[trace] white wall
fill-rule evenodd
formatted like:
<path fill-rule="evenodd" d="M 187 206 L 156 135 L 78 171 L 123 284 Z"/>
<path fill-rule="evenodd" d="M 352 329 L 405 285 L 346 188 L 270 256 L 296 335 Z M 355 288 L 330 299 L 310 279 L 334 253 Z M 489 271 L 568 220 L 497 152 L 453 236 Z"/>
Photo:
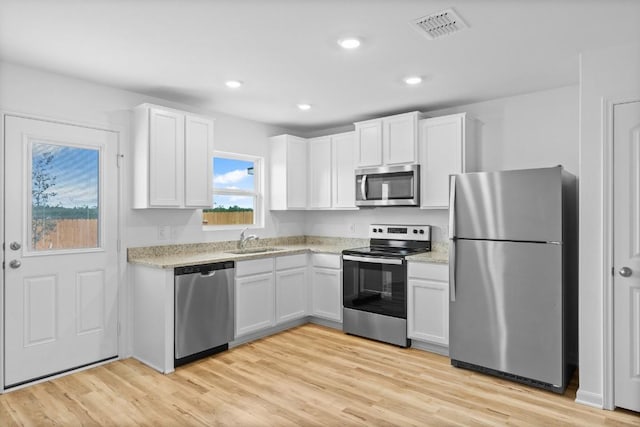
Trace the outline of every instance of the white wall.
<path fill-rule="evenodd" d="M 483 171 L 545 167 L 563 165 L 565 169 L 575 175 L 579 172 L 578 162 L 579 140 L 578 136 L 579 124 L 579 85 L 560 88 L 449 108 L 426 113 L 431 116 L 465 112 L 477 119 L 479 154 L 479 168 Z"/>
<path fill-rule="evenodd" d="M 475 143 L 479 146 L 478 167 L 484 171 L 555 166 L 561 164 L 571 173 L 578 175 L 579 86 L 575 85 L 561 88 L 455 107 L 426 113 L 429 117 L 465 112 L 476 119 L 477 129 Z M 417 208 L 376 208 L 343 212 L 310 212 L 305 218 L 305 233 L 311 235 L 345 236 L 350 237 L 367 237 L 367 225 L 373 223 L 394 223 L 429 224 L 434 226 L 434 241 L 447 240 L 448 210 L 421 210 Z"/>
<path fill-rule="evenodd" d="M 305 234 L 319 236 L 349 237 L 368 238 L 368 225 L 373 223 L 388 224 L 419 224 L 432 225 L 433 241 L 445 241 L 448 237 L 448 210 L 422 210 L 418 208 L 402 207 L 380 207 L 378 208 L 367 208 L 354 211 L 310 211 L 305 214 Z"/>
<path fill-rule="evenodd" d="M 603 243 L 602 141 L 603 129 L 602 100 L 640 99 L 640 44 L 582 53 L 581 61 L 580 177 L 580 267 L 579 324 L 580 384 L 576 399 L 581 402 L 603 407 L 603 354 L 605 350 L 603 346 L 603 284 L 604 280 Z"/>
<path fill-rule="evenodd" d="M 238 231 L 202 231 L 200 210 L 130 210 L 130 171 L 133 166 L 128 162 L 129 156 L 130 109 L 145 101 L 207 115 L 215 119 L 215 149 L 261 156 L 268 160 L 266 138 L 286 131 L 271 126 L 210 111 L 195 110 L 190 107 L 135 93 L 112 88 L 12 64 L 0 63 L 0 106 L 2 110 L 85 124 L 120 131 L 121 152 L 125 154 L 126 165 L 123 188 L 124 214 L 124 230 L 123 241 L 125 247 L 161 244 L 227 240 L 237 238 Z M 271 213 L 267 211 L 265 215 L 265 228 L 256 232 L 261 236 L 266 237 L 286 235 L 300 235 L 303 231 L 302 214 L 295 212 Z M 170 240 L 158 240 L 158 225 L 168 225 L 172 227 Z"/>
<path fill-rule="evenodd" d="M 141 103 L 148 102 L 207 115 L 215 119 L 215 146 L 218 150 L 239 152 L 267 158 L 267 137 L 285 132 L 285 130 L 215 112 L 195 110 L 190 107 L 135 93 L 116 89 L 21 66 L 0 62 L 0 110 L 4 111 L 98 127 L 120 132 L 120 150 L 126 155 L 121 196 L 122 200 L 123 247 L 142 246 L 176 243 L 199 242 L 237 239 L 238 231 L 203 232 L 199 210 L 131 210 L 130 178 L 133 165 L 128 161 L 131 145 L 129 141 L 131 108 Z M 125 332 L 120 336 L 119 353 L 122 358 L 130 355 L 131 339 L 130 286 L 132 275 L 126 260 L 126 250 L 120 254 L 119 307 L 119 320 Z M 271 213 L 267 211 L 265 215 L 265 227 L 255 233 L 263 237 L 298 235 L 302 234 L 304 221 L 301 213 L 295 212 Z M 158 240 L 158 225 L 170 225 L 173 229 L 169 240 Z"/>

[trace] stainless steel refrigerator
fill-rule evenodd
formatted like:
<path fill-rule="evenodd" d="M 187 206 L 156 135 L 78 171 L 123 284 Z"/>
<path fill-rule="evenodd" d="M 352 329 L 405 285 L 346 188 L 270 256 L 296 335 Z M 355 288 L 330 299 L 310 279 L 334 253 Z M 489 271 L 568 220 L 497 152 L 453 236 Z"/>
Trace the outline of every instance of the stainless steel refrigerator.
<path fill-rule="evenodd" d="M 557 392 L 564 392 L 577 360 L 577 180 L 559 166 L 550 168 L 462 174 L 450 176 L 450 222 L 449 226 L 450 248 L 450 342 L 449 353 L 452 365 L 496 375 Z"/>

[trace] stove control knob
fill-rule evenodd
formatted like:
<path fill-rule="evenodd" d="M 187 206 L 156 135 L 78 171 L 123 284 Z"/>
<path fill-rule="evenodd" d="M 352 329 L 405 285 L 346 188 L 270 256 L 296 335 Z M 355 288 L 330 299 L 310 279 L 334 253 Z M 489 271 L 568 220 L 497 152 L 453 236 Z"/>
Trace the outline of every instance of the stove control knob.
<path fill-rule="evenodd" d="M 420 230 L 419 232 L 420 234 L 424 234 L 424 230 Z"/>
<path fill-rule="evenodd" d="M 372 232 L 376 233 L 378 231 L 376 230 L 378 229 L 374 228 L 373 227 Z"/>
<path fill-rule="evenodd" d="M 417 229 L 413 229 L 413 233 L 416 234 L 418 233 L 418 230 Z"/>
<path fill-rule="evenodd" d="M 384 231 L 380 228 L 379 227 L 377 231 L 379 232 L 383 232 Z"/>

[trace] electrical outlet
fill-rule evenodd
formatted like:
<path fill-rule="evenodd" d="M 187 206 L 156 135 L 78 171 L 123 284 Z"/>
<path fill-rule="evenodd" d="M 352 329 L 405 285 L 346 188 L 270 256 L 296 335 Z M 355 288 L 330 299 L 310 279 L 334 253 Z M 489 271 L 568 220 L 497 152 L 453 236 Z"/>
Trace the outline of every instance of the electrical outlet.
<path fill-rule="evenodd" d="M 171 234 L 171 226 L 167 225 L 161 225 L 163 226 L 158 226 L 158 240 L 167 240 L 170 238 Z"/>

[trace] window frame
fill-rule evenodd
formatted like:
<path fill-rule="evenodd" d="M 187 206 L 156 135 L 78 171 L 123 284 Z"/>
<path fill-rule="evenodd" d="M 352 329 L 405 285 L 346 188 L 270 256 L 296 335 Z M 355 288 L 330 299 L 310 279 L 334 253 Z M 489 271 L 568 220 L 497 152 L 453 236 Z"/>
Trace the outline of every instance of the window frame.
<path fill-rule="evenodd" d="M 254 212 L 253 216 L 254 220 L 254 224 L 202 224 L 203 230 L 207 231 L 220 230 L 238 230 L 248 228 L 253 229 L 264 228 L 264 222 L 264 158 L 259 156 L 237 153 L 221 151 L 214 151 L 210 159 L 210 163 L 212 170 L 211 196 L 212 206 L 214 195 L 254 197 Z M 237 189 L 216 189 L 213 180 L 215 180 L 215 171 L 213 168 L 213 162 L 215 157 L 254 162 L 254 190 L 250 191 Z"/>

